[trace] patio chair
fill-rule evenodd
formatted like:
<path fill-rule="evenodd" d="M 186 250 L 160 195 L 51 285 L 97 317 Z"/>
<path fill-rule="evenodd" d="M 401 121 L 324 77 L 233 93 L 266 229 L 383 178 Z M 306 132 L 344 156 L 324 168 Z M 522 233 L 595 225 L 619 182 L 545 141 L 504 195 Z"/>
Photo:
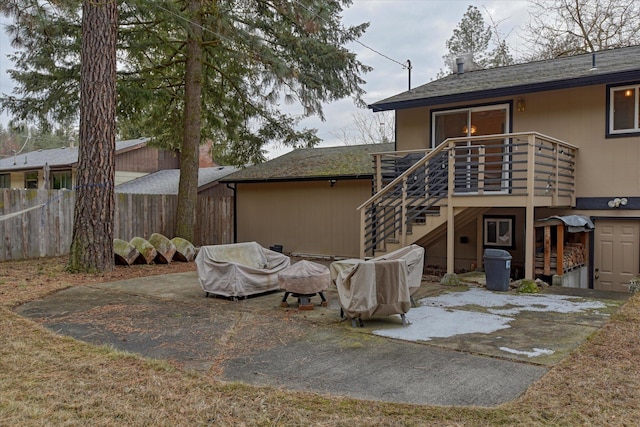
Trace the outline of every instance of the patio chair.
<path fill-rule="evenodd" d="M 366 262 L 386 260 L 403 259 L 407 262 L 408 278 L 408 284 L 411 296 L 420 288 L 422 279 L 424 263 L 424 248 L 418 245 L 413 244 L 371 259 Z M 335 284 L 337 278 L 341 271 L 348 269 L 359 263 L 365 262 L 365 260 L 359 259 L 346 259 L 333 262 L 330 266 L 331 278 Z M 411 299 L 412 306 L 416 306 L 412 297 Z"/>
<path fill-rule="evenodd" d="M 290 266 L 290 258 L 284 254 L 264 248 L 255 242 L 247 242 L 234 244 L 206 246 L 201 247 L 195 260 L 197 268 L 199 281 L 207 297 L 213 294 L 236 299 L 277 290 L 279 290 L 278 273 Z"/>
<path fill-rule="evenodd" d="M 363 318 L 396 314 L 400 314 L 403 326 L 409 324 L 405 316 L 411 307 L 410 293 L 408 283 L 408 272 L 406 260 L 402 259 L 392 260 L 371 260 L 358 263 L 340 272 L 337 277 L 336 282 L 341 310 L 341 317 L 351 319 L 352 326 L 363 326 Z"/>

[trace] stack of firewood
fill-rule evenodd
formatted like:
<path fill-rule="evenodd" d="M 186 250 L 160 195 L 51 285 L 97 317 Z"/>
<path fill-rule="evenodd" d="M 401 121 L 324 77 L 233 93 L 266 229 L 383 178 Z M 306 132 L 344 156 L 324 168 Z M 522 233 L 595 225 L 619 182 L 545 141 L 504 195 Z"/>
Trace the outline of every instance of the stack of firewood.
<path fill-rule="evenodd" d="M 556 272 L 558 264 L 557 261 L 558 254 L 556 248 L 552 248 L 550 255 L 550 264 L 549 266 L 552 274 L 559 274 L 573 269 L 574 268 L 584 265 L 586 261 L 586 249 L 584 243 L 565 243 L 562 256 L 563 260 L 562 265 L 564 272 Z M 540 253 L 536 255 L 535 264 L 536 274 L 544 274 L 544 253 Z"/>

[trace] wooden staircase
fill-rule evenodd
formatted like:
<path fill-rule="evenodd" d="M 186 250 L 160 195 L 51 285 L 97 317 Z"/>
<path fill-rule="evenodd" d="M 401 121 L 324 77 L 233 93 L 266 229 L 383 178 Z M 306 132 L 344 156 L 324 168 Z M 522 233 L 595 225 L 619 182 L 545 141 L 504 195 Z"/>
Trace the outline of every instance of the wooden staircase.
<path fill-rule="evenodd" d="M 414 221 L 411 226 L 411 230 L 407 232 L 407 238 L 403 245 L 396 239 L 391 239 L 387 240 L 384 250 L 374 250 L 374 256 L 384 252 L 390 252 L 410 244 L 415 244 L 427 248 L 446 237 L 447 229 L 447 214 L 448 206 L 443 205 L 437 214 L 429 214 L 424 221 Z M 454 215 L 456 226 L 463 227 L 475 221 L 477 217 L 482 215 L 487 212 L 490 208 L 482 207 L 467 207 L 456 209 Z"/>
<path fill-rule="evenodd" d="M 453 268 L 453 229 L 470 224 L 494 207 L 524 208 L 526 212 L 526 270 L 533 272 L 533 217 L 535 207 L 575 207 L 575 173 L 577 148 L 563 141 L 534 132 L 515 133 L 448 139 L 434 149 L 402 152 L 378 153 L 374 155 L 375 174 L 374 183 L 375 194 L 358 208 L 361 215 L 361 257 L 368 257 L 387 252 L 415 243 L 426 248 L 446 237 L 448 270 Z"/>

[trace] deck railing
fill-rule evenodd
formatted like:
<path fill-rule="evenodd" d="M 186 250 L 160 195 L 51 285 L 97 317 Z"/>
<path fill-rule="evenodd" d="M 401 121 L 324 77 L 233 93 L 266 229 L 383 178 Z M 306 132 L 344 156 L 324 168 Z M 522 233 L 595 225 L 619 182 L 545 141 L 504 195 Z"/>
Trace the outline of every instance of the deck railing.
<path fill-rule="evenodd" d="M 487 195 L 526 196 L 532 198 L 537 205 L 560 206 L 575 206 L 575 173 L 577 148 L 563 141 L 534 132 L 524 132 L 448 139 L 433 150 L 375 153 L 374 158 L 375 175 L 374 184 L 375 194 L 358 208 L 361 213 L 361 256 L 370 255 L 376 250 L 384 250 L 387 240 L 403 242 L 414 223 L 422 221 L 429 215 L 438 214 L 440 205 L 446 202 L 451 187 L 453 196 L 480 196 Z M 473 198 L 468 198 L 470 207 L 475 203 Z"/>

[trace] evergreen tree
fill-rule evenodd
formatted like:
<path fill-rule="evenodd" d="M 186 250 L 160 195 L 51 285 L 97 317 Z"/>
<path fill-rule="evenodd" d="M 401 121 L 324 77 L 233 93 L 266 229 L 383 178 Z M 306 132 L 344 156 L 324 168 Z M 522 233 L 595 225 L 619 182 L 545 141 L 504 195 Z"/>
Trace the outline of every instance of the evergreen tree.
<path fill-rule="evenodd" d="M 316 115 L 324 119 L 322 104 L 352 96 L 358 105 L 364 105 L 361 75 L 370 70 L 343 46 L 361 37 L 368 24 L 344 28 L 340 22 L 342 9 L 351 4 L 351 0 L 215 0 L 198 3 L 197 13 L 190 0 L 131 0 L 120 3 L 118 97 L 118 127 L 123 138 L 151 135 L 159 147 L 181 150 L 181 169 L 186 180 L 197 176 L 197 156 L 192 149 L 202 140 L 213 140 L 213 154 L 239 165 L 264 161 L 264 145 L 273 142 L 287 146 L 312 146 L 319 142 L 315 130 L 296 128 L 302 116 Z M 19 118 L 58 122 L 75 115 L 78 110 L 79 46 L 79 13 L 77 0 L 61 0 L 51 3 L 40 0 L 5 0 L 0 10 L 14 18 L 15 25 L 9 28 L 15 47 L 22 47 L 12 58 L 16 67 L 11 76 L 18 85 L 17 96 L 0 98 L 3 107 Z M 187 103 L 187 83 L 191 81 L 186 68 L 196 51 L 201 51 L 200 78 L 195 80 L 200 87 L 200 114 L 193 112 L 194 102 Z M 301 117 L 294 117 L 282 111 L 281 102 L 296 102 L 303 108 Z M 190 183 L 179 196 L 191 198 L 181 206 L 193 205 L 196 195 Z M 200 116 L 200 130 L 195 132 L 194 114 Z M 190 221 L 186 221 L 188 227 L 195 227 Z M 43 75 L 46 83 L 39 83 Z M 47 88 L 65 89 L 53 91 Z"/>
<path fill-rule="evenodd" d="M 462 55 L 469 54 L 476 68 L 486 68 L 487 60 L 486 53 L 491 37 L 491 32 L 490 28 L 486 26 L 481 13 L 476 6 L 469 6 L 458 25 L 453 31 L 453 35 L 445 44 L 450 54 L 443 57 L 446 66 L 453 70 L 456 65 L 456 58 Z"/>
<path fill-rule="evenodd" d="M 465 68 L 468 70 L 489 68 L 513 64 L 513 60 L 506 42 L 500 35 L 496 25 L 492 27 L 485 24 L 482 14 L 476 6 L 469 6 L 458 25 L 453 31 L 452 37 L 446 41 L 446 47 L 449 53 L 443 57 L 448 73 L 441 70 L 438 75 L 438 78 L 455 71 L 457 67 L 456 60 L 460 57 L 465 57 Z M 494 49 L 489 50 L 493 38 Z"/>
<path fill-rule="evenodd" d="M 111 271 L 114 267 L 113 232 L 115 205 L 114 189 L 115 159 L 116 70 L 117 7 L 116 0 L 84 0 L 82 10 L 81 72 L 80 87 L 80 143 L 79 147 L 73 232 L 68 269 L 73 272 Z"/>

